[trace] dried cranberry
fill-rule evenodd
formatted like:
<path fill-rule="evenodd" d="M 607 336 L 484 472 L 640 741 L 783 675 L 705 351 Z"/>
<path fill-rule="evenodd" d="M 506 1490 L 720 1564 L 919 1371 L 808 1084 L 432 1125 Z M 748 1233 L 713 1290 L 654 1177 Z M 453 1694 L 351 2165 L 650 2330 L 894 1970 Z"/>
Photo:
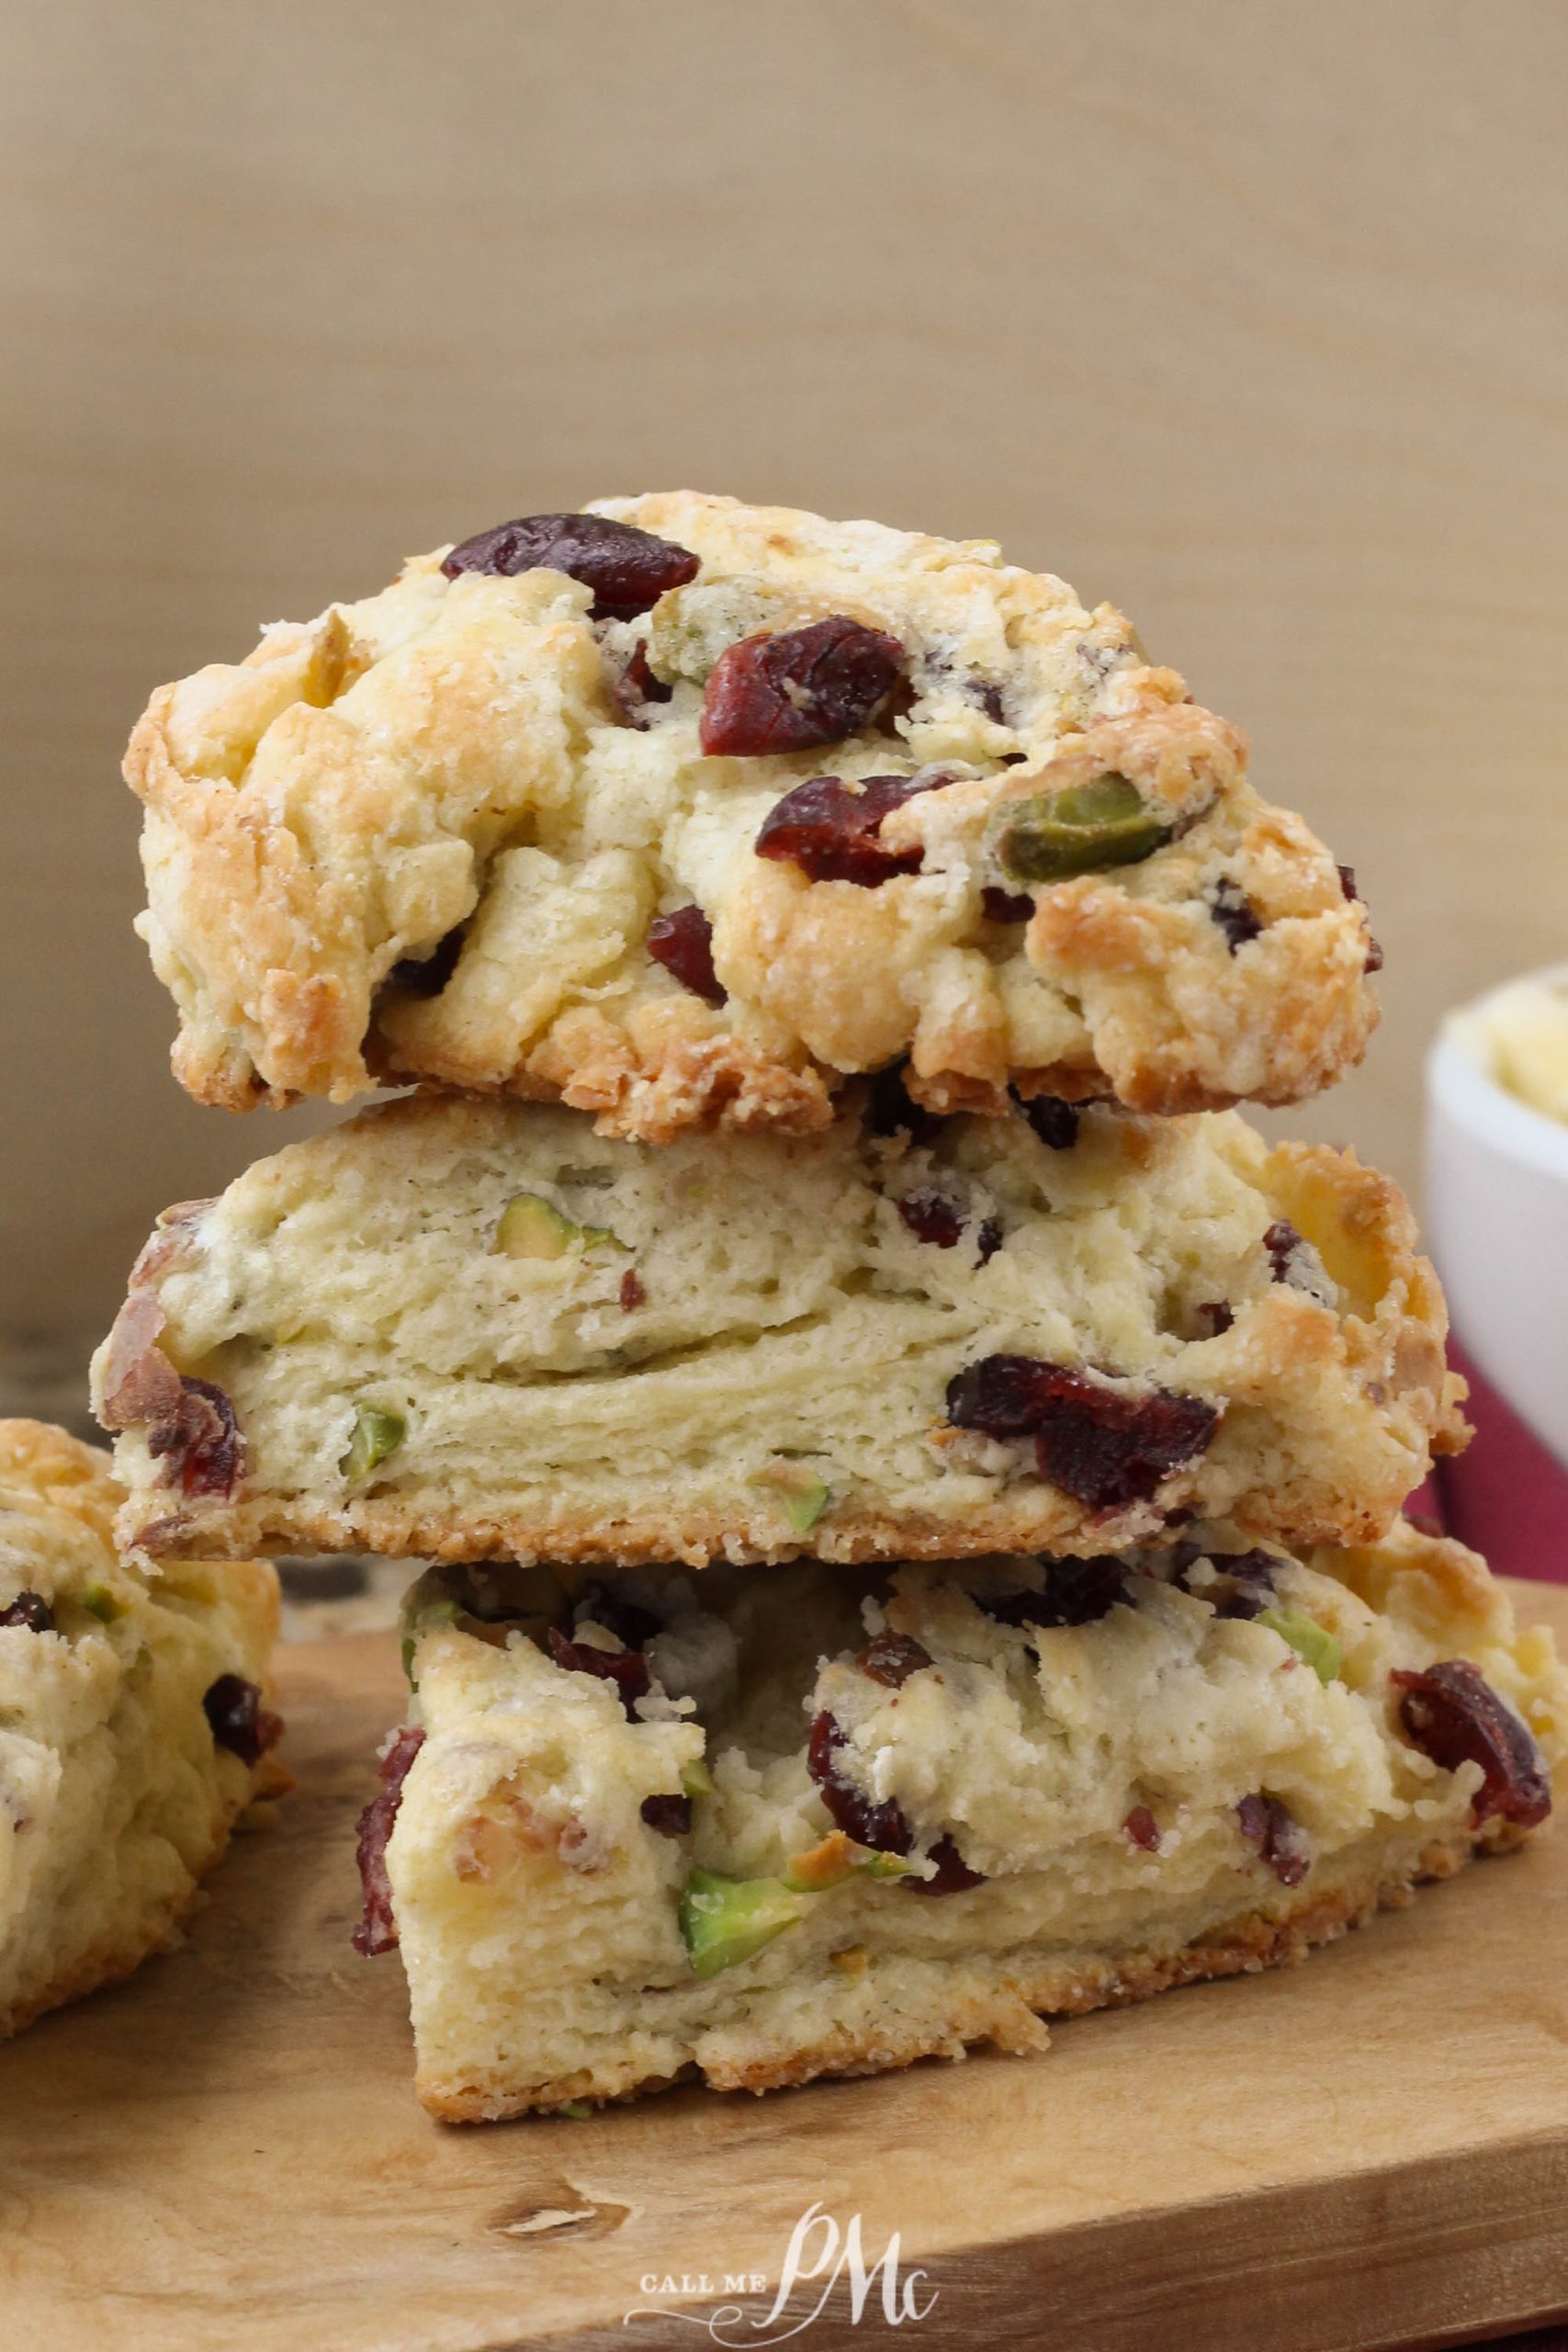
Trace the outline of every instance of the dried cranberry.
<path fill-rule="evenodd" d="M 1355 872 L 1352 866 L 1342 863 L 1337 865 L 1337 869 L 1343 896 L 1348 902 L 1359 901 L 1359 896 Z"/>
<path fill-rule="evenodd" d="M 380 1791 L 360 1815 L 357 1826 L 357 1860 L 364 1896 L 363 1917 L 351 1937 L 354 1947 L 362 1956 L 372 1957 L 396 1947 L 398 1938 L 393 1915 L 391 1892 L 385 1854 L 400 1803 L 403 1782 L 426 1736 L 422 1729 L 408 1727 L 398 1732 L 380 1765 Z"/>
<path fill-rule="evenodd" d="M 942 770 L 928 775 L 878 775 L 849 782 L 832 775 L 812 779 L 784 795 L 764 820 L 753 847 L 760 857 L 797 864 L 810 881 L 841 880 L 874 889 L 895 876 L 919 871 L 924 853 L 919 846 L 898 853 L 882 850 L 876 838 L 885 817 L 909 799 L 952 780 Z"/>
<path fill-rule="evenodd" d="M 409 957 L 395 962 L 388 976 L 389 983 L 404 995 L 424 1001 L 443 994 L 456 969 L 465 940 L 466 925 L 458 925 L 443 937 L 430 955 L 423 959 Z"/>
<path fill-rule="evenodd" d="M 621 1278 L 618 1295 L 620 1308 L 625 1313 L 632 1313 L 646 1304 L 646 1289 L 637 1270 L 633 1268 L 626 1272 Z"/>
<path fill-rule="evenodd" d="M 1213 1338 L 1224 1335 L 1235 1324 L 1235 1311 L 1228 1303 L 1221 1301 L 1199 1304 L 1193 1310 L 1193 1317 L 1200 1338 Z"/>
<path fill-rule="evenodd" d="M 948 1196 L 929 1187 L 906 1193 L 897 1203 L 899 1216 L 910 1233 L 919 1241 L 944 1249 L 955 1247 L 962 1236 L 967 1220 L 961 1207 Z"/>
<path fill-rule="evenodd" d="M 686 989 L 716 1007 L 724 1005 L 728 994 L 716 976 L 712 956 L 712 922 L 699 906 L 693 904 L 653 919 L 646 940 L 650 956 L 675 978 Z"/>
<path fill-rule="evenodd" d="M 1028 922 L 1032 918 L 1034 909 L 1033 899 L 1026 894 L 1010 892 L 997 886 L 987 885 L 982 888 L 982 904 L 985 916 L 990 921 L 1003 924 L 1017 924 Z"/>
<path fill-rule="evenodd" d="M 1304 1833 L 1280 1800 L 1258 1793 L 1244 1797 L 1235 1807 L 1242 1838 L 1256 1850 L 1284 1888 L 1295 1887 L 1306 1876 L 1312 1857 Z"/>
<path fill-rule="evenodd" d="M 1472 1822 L 1478 1826 L 1493 1816 L 1529 1828 L 1546 1819 L 1551 1809 L 1551 1783 L 1537 1744 L 1528 1726 L 1469 1661 L 1454 1658 L 1423 1671 L 1393 1670 L 1390 1683 L 1403 1693 L 1398 1712 L 1412 1743 L 1443 1770 L 1451 1771 L 1466 1761 L 1481 1766 L 1483 1781 L 1472 1805 Z"/>
<path fill-rule="evenodd" d="M 1290 1277 L 1292 1258 L 1303 1243 L 1303 1237 L 1289 1220 L 1280 1219 L 1271 1224 L 1263 1236 L 1263 1246 L 1270 1261 L 1273 1279 L 1278 1282 L 1287 1281 Z"/>
<path fill-rule="evenodd" d="M 592 618 L 626 620 L 649 610 L 661 594 L 694 579 L 700 568 L 699 559 L 685 548 L 624 523 L 591 514 L 536 514 L 495 526 L 452 548 L 440 569 L 451 578 L 466 571 L 509 577 L 542 567 L 565 573 L 592 589 Z"/>
<path fill-rule="evenodd" d="M 705 686 L 700 726 L 701 748 L 705 754 L 743 756 L 799 752 L 839 741 L 859 730 L 890 692 L 904 667 L 904 650 L 897 640 L 843 616 L 834 616 L 794 631 L 755 634 L 728 648 L 716 662 Z"/>
<path fill-rule="evenodd" d="M 649 1661 L 640 1649 L 627 1648 L 615 1652 L 604 1651 L 592 1645 L 574 1643 L 553 1626 L 547 1634 L 550 1650 L 557 1663 L 568 1671 L 582 1672 L 615 1684 L 628 1719 L 635 1720 L 635 1702 L 649 1693 L 653 1679 Z"/>
<path fill-rule="evenodd" d="M 1096 1511 L 1115 1509 L 1150 1498 L 1167 1475 L 1205 1449 L 1220 1419 L 1218 1408 L 1195 1396 L 1156 1388 L 1139 1394 L 1115 1387 L 1076 1369 L 1021 1355 L 999 1354 L 984 1359 L 952 1380 L 946 1392 L 949 1422 L 1000 1438 L 1034 1435 L 1039 1475 Z"/>
<path fill-rule="evenodd" d="M 1124 1563 L 1111 1555 L 1079 1559 L 1043 1557 L 1044 1585 L 1041 1592 L 1028 1589 L 982 1600 L 979 1604 L 997 1621 L 1015 1627 L 1031 1626 L 1046 1629 L 1081 1626 L 1103 1619 L 1115 1604 L 1131 1602 Z"/>
<path fill-rule="evenodd" d="M 1368 947 L 1363 968 L 1365 973 L 1370 976 L 1381 971 L 1385 964 L 1384 953 L 1376 938 L 1369 936 Z"/>
<path fill-rule="evenodd" d="M 203 1696 L 203 1709 L 216 1745 L 235 1755 L 246 1767 L 254 1767 L 263 1754 L 277 1743 L 285 1730 L 281 1717 L 263 1707 L 259 1686 L 235 1674 L 227 1673 L 215 1679 Z"/>
<path fill-rule="evenodd" d="M 624 667 L 612 679 L 611 692 L 616 707 L 630 725 L 645 732 L 649 723 L 645 714 L 648 704 L 667 704 L 672 697 L 673 687 L 657 677 L 647 662 L 647 639 L 638 639 Z"/>
<path fill-rule="evenodd" d="M 32 1590 L 23 1590 L 0 1613 L 0 1627 L 22 1627 L 36 1634 L 55 1631 L 56 1622 L 51 1606 L 41 1596 Z"/>
<path fill-rule="evenodd" d="M 913 1674 L 933 1666 L 932 1657 L 916 1638 L 886 1630 L 874 1637 L 853 1660 L 857 1668 L 874 1681 L 891 1689 L 899 1689 Z"/>
<path fill-rule="evenodd" d="M 1049 1095 L 1037 1095 L 1025 1100 L 1015 1093 L 1014 1098 L 1019 1102 L 1024 1116 L 1037 1137 L 1049 1149 L 1061 1151 L 1072 1148 L 1077 1140 L 1080 1124 L 1080 1112 L 1077 1105 Z"/>
<path fill-rule="evenodd" d="M 855 1841 L 874 1850 L 908 1855 L 913 1844 L 913 1835 L 896 1800 L 874 1804 L 838 1770 L 838 1753 L 848 1745 L 847 1736 L 830 1713 L 823 1710 L 813 1718 L 808 1736 L 807 1769 L 836 1826 Z"/>
<path fill-rule="evenodd" d="M 1252 1621 L 1273 1601 L 1280 1560 L 1258 1547 L 1242 1554 L 1224 1555 L 1205 1555 L 1216 1576 L 1202 1585 L 1197 1596 L 1210 1602 L 1220 1619 Z M 1174 1580 L 1184 1590 L 1192 1591 L 1189 1560 L 1179 1568 Z"/>
<path fill-rule="evenodd" d="M 682 1794 L 655 1794 L 645 1798 L 640 1808 L 640 1817 L 645 1824 L 660 1835 L 671 1838 L 682 1837 L 690 1833 L 693 1824 L 692 1799 Z"/>
<path fill-rule="evenodd" d="M 1242 946 L 1260 935 L 1264 926 L 1250 906 L 1239 885 L 1230 876 L 1223 876 L 1213 886 L 1207 896 L 1206 902 L 1211 918 L 1224 936 L 1229 953 L 1233 957 Z"/>
<path fill-rule="evenodd" d="M 968 682 L 970 695 L 987 718 L 998 726 L 1007 724 L 1004 692 L 999 681 L 973 673 Z"/>
<path fill-rule="evenodd" d="M 1162 1841 L 1160 1829 L 1151 1811 L 1146 1807 L 1140 1805 L 1130 1810 L 1122 1826 L 1123 1832 L 1134 1846 L 1145 1852 L 1152 1853 L 1159 1850 Z"/>
<path fill-rule="evenodd" d="M 192 1376 L 183 1376 L 180 1401 L 171 1414 L 154 1422 L 148 1433 L 148 1452 L 155 1457 L 170 1457 L 170 1470 L 186 1498 L 211 1496 L 231 1500 L 239 1485 L 244 1465 L 244 1448 L 231 1400 L 218 1385 Z"/>
<path fill-rule="evenodd" d="M 602 1586 L 594 1585 L 584 1589 L 575 1606 L 574 1616 L 578 1624 L 589 1621 L 611 1633 L 629 1650 L 641 1650 L 662 1631 L 661 1621 L 650 1611 L 615 1596 Z"/>
<path fill-rule="evenodd" d="M 936 1866 L 934 1876 L 929 1879 L 910 1876 L 900 1882 L 908 1891 L 932 1896 L 947 1895 L 968 1890 L 984 1883 L 983 1875 L 967 1866 L 951 1836 L 944 1835 L 931 1849 L 928 1859 Z"/>
<path fill-rule="evenodd" d="M 983 1220 L 976 1233 L 976 1262 L 984 1266 L 1002 1248 L 1005 1236 L 1000 1221 L 993 1217 Z"/>
<path fill-rule="evenodd" d="M 863 1117 L 866 1129 L 874 1136 L 886 1136 L 904 1132 L 917 1147 L 931 1144 L 942 1129 L 942 1117 L 911 1100 L 903 1080 L 906 1064 L 898 1063 L 878 1071 L 868 1082 Z"/>
<path fill-rule="evenodd" d="M 982 1359 L 954 1377 L 946 1392 L 947 1417 L 955 1427 L 979 1430 L 995 1438 L 1010 1438 L 1034 1434 L 1051 1406 L 1054 1393 L 1044 1376 L 1061 1369 L 1035 1358 L 1012 1354 L 996 1354 Z"/>

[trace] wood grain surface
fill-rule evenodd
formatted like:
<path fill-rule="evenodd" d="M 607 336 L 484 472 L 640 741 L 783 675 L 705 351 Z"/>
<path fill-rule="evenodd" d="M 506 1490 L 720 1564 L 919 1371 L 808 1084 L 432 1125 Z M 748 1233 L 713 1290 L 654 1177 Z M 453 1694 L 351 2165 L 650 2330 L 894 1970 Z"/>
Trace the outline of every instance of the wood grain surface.
<path fill-rule="evenodd" d="M 1554 1 L 1138 0 L 1109 13 L 1072 0 L 639 1 L 154 0 L 17 0 L 0 13 L 0 348 L 6 385 L 0 587 L 6 774 L 0 912 L 0 1338 L 6 1328 L 101 1333 L 155 1211 L 216 1187 L 290 1132 L 288 1121 L 204 1116 L 166 1076 L 171 1013 L 128 926 L 140 899 L 134 808 L 116 773 L 124 737 L 153 683 L 248 649 L 261 622 L 373 589 L 409 550 L 598 492 L 690 483 L 959 534 L 987 533 L 1133 614 L 1151 648 L 1250 731 L 1264 788 L 1304 810 L 1360 873 L 1387 955 L 1384 1027 L 1365 1073 L 1294 1123 L 1416 1174 L 1421 1049 L 1442 1007 L 1511 970 L 1563 955 L 1568 880 L 1568 12 Z"/>
<path fill-rule="evenodd" d="M 1351 2352 L 1498 2331 L 1568 2309 L 1568 1841 L 1561 1828 L 1519 1856 L 1480 1867 L 1295 1968 L 1060 2025 L 1041 2060 L 990 2058 L 754 2099 L 685 2089 L 588 2119 L 444 2128 L 414 2105 L 400 1966 L 355 1961 L 346 1940 L 356 1905 L 351 1828 L 401 1690 L 389 1635 L 306 1643 L 284 1654 L 288 1757 L 299 1782 L 273 1827 L 239 1840 L 183 1951 L 0 2049 L 0 2344 L 18 2352 L 498 2352 L 532 2344 L 699 2345 L 728 2274 L 765 2278 L 722 2340 L 759 2343 L 794 2224 L 817 2203 L 844 2230 L 858 2213 L 868 2265 L 899 2234 L 899 2275 L 926 2312 L 898 2340 L 932 2348 L 1004 2344 L 1054 2352 Z M 816 2349 L 888 2334 L 878 2284 L 857 2328 L 844 2281 L 799 2340 Z M 1519 1602 L 1568 1634 L 1568 1592 L 1520 1587 Z M 809 2311 L 821 2287 L 801 2284 L 783 2329 Z"/>

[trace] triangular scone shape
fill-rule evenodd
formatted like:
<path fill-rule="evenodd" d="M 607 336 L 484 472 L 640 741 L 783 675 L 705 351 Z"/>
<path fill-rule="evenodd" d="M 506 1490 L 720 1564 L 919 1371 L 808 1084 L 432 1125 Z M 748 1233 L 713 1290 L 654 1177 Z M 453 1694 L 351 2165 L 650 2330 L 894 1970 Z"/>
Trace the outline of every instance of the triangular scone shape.
<path fill-rule="evenodd" d="M 1076 2012 L 1295 1956 L 1481 1852 L 1517 1843 L 1550 1810 L 1551 1775 L 1568 1751 L 1568 1685 L 1545 1633 L 1517 1634 L 1508 1602 L 1475 1555 L 1404 1529 L 1352 1559 L 1243 1549 L 1224 1530 L 1093 1563 L 1010 1560 L 859 1577 L 807 1564 L 776 1572 L 615 1578 L 576 1592 L 512 1589 L 506 1572 L 428 1574 L 410 1600 L 412 1721 L 390 1748 L 362 1854 L 369 1904 L 362 1949 L 400 1943 L 410 1983 L 421 2097 L 436 2113 L 471 2120 L 627 2095 L 693 2069 L 717 2087 L 764 2090 L 824 2074 L 876 2072 L 985 2041 L 1025 2052 L 1045 2041 L 1040 2013 Z"/>

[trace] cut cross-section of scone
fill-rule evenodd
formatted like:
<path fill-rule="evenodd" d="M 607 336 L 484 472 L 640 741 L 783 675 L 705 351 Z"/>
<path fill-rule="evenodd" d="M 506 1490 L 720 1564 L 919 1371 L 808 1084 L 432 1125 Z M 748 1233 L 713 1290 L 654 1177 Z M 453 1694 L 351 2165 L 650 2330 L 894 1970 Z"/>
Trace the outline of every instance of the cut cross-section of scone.
<path fill-rule="evenodd" d="M 1166 1113 L 1307 1097 L 1360 1058 L 1376 1013 L 1366 974 L 1379 960 L 1353 881 L 1299 819 L 1258 797 L 1238 729 L 1192 704 L 1176 673 L 1150 666 L 1126 622 L 1108 605 L 1089 613 L 1061 581 L 1004 563 L 998 548 L 683 492 L 602 502 L 582 514 L 531 517 L 412 561 L 384 593 L 267 632 L 251 656 L 158 690 L 130 742 L 125 774 L 145 805 L 146 941 L 181 1013 L 175 1071 L 197 1098 L 233 1108 L 313 1093 L 344 1101 L 383 1077 L 558 1099 L 597 1114 L 604 1131 L 660 1142 L 691 1126 L 820 1126 L 840 1079 L 909 1054 L 916 1093 L 935 1107 L 1002 1108 L 1008 1086 Z"/>
<path fill-rule="evenodd" d="M 282 1727 L 265 1703 L 265 1680 L 278 1611 L 276 1574 L 265 1562 L 174 1563 L 152 1576 L 116 1558 L 111 1526 L 121 1498 L 105 1457 L 53 1427 L 0 1420 L 0 2037 L 50 2008 L 124 1975 L 149 1953 L 169 1944 L 203 1877 L 221 1857 L 233 1820 L 254 1793 L 286 1780 L 267 1755 Z"/>
<path fill-rule="evenodd" d="M 421 2098 L 437 2114 L 471 2120 L 634 2094 L 696 2068 L 716 2087 L 763 2090 L 829 2074 L 877 2072 L 986 2041 L 1022 2052 L 1045 2043 L 1041 2013 L 1076 2012 L 1294 1956 L 1483 1850 L 1515 1844 L 1550 1811 L 1551 1772 L 1568 1750 L 1568 1688 L 1546 1633 L 1516 1631 L 1508 1601 L 1474 1555 L 1403 1526 L 1378 1548 L 1293 1557 L 1203 1530 L 1175 1547 L 1090 1561 L 999 1560 L 860 1578 L 807 1563 L 774 1574 L 645 1575 L 567 1592 L 571 1573 L 503 1568 L 427 1571 L 407 1611 L 414 1719 L 385 1750 L 381 1792 L 361 1823 L 365 1952 L 400 1943 L 411 1989 Z"/>
<path fill-rule="evenodd" d="M 326 1546 L 429 1557 L 668 1561 L 942 1557 L 1003 1548 L 1100 1552 L 1198 1512 L 1284 1540 L 1354 1541 L 1383 1532 L 1430 1458 L 1463 1435 L 1443 1356 L 1443 1301 L 1396 1190 L 1331 1148 L 1268 1148 L 1234 1113 L 1161 1121 L 1101 1108 L 936 1122 L 883 1089 L 866 1114 L 807 1137 L 692 1136 L 659 1150 L 597 1136 L 586 1117 L 555 1107 L 410 1098 L 253 1166 L 219 1201 L 174 1210 L 148 1246 L 94 1375 L 99 1419 L 121 1431 L 117 1465 L 131 1494 L 120 1535 L 162 1555 Z"/>

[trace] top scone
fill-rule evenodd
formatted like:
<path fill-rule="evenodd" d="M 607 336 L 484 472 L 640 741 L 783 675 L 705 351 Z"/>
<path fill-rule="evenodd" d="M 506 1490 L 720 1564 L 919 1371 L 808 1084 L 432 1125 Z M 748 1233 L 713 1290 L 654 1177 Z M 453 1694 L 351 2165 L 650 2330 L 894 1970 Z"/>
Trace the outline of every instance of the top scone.
<path fill-rule="evenodd" d="M 412 1080 L 559 1100 L 596 1114 L 603 1132 L 660 1142 L 693 1127 L 821 1127 L 841 1078 L 908 1056 L 910 1091 L 932 1109 L 1000 1110 L 1009 1087 L 1164 1113 L 1305 1098 L 1359 1058 L 1377 1013 L 1365 978 L 1378 959 L 1353 883 L 1298 818 L 1263 803 L 1247 782 L 1239 730 L 1190 703 L 1176 673 L 1151 666 L 1119 613 L 1085 610 L 1063 582 L 1004 564 L 998 548 L 684 492 L 597 502 L 581 515 L 533 517 L 411 563 L 383 594 L 266 633 L 250 657 L 159 689 L 132 737 L 125 773 L 145 804 L 146 942 L 182 1015 L 174 1066 L 193 1096 L 231 1108 Z"/>

